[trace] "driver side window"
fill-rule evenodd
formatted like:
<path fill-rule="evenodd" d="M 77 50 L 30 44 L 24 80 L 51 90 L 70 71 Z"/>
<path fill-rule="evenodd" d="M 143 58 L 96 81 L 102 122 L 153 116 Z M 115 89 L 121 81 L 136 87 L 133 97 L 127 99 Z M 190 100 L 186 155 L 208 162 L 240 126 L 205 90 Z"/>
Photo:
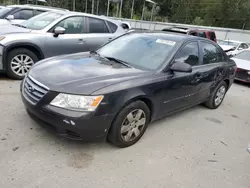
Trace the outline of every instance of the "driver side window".
<path fill-rule="evenodd" d="M 78 34 L 83 33 L 84 29 L 84 17 L 69 17 L 62 21 L 57 24 L 54 28 L 59 27 L 63 27 L 65 30 L 65 34 Z"/>
<path fill-rule="evenodd" d="M 175 61 L 178 62 L 178 61 L 180 62 L 184 62 L 192 66 L 196 66 L 199 65 L 199 56 L 198 43 L 196 42 L 191 42 L 187 44 L 178 52 L 178 53 L 175 58 Z"/>

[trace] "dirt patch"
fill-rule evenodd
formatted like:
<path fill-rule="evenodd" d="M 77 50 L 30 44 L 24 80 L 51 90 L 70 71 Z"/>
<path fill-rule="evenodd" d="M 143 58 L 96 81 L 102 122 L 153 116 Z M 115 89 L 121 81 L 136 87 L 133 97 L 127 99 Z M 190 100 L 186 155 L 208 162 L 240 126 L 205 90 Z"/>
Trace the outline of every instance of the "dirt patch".
<path fill-rule="evenodd" d="M 89 166 L 93 160 L 93 155 L 86 153 L 76 153 L 78 154 L 73 154 L 69 159 L 68 164 L 70 167 L 77 168 L 85 168 Z"/>

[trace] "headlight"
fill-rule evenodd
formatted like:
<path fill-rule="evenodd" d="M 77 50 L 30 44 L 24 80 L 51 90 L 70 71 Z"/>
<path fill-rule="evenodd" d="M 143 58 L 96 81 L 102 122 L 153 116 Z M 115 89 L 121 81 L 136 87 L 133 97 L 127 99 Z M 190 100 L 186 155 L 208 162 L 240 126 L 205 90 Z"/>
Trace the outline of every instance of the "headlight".
<path fill-rule="evenodd" d="M 54 106 L 63 108 L 71 110 L 80 111 L 94 111 L 99 105 L 103 98 L 103 96 L 86 96 L 76 95 L 66 94 L 60 93 L 60 94 L 56 96 L 50 104 Z"/>
<path fill-rule="evenodd" d="M 250 75 L 250 71 L 248 71 L 247 74 Z"/>

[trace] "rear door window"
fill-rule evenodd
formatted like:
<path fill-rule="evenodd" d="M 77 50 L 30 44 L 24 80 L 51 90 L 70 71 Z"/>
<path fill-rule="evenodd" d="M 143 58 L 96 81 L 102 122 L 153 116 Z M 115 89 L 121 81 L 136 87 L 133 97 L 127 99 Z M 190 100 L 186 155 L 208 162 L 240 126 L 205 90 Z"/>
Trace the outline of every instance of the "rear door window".
<path fill-rule="evenodd" d="M 209 32 L 210 39 L 213 41 L 217 40 L 216 39 L 215 33 L 213 32 Z"/>
<path fill-rule="evenodd" d="M 210 43 L 206 42 L 201 42 L 200 45 L 201 43 L 201 47 L 203 58 L 203 64 L 208 64 L 217 63 L 223 61 L 224 58 L 223 55 L 222 51 L 216 46 Z"/>
<path fill-rule="evenodd" d="M 118 27 L 117 25 L 111 22 L 107 21 L 107 23 L 112 33 L 115 33 Z"/>
<path fill-rule="evenodd" d="M 96 18 L 92 18 L 90 17 L 88 18 L 89 22 L 89 33 L 109 33 L 109 31 L 106 24 L 104 20 Z"/>

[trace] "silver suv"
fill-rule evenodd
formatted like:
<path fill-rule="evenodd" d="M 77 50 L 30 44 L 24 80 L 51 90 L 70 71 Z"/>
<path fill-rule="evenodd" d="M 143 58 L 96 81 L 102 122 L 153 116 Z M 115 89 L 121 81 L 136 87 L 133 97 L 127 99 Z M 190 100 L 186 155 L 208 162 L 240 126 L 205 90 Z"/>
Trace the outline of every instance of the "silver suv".
<path fill-rule="evenodd" d="M 44 13 L 32 18 L 21 24 L 13 25 L 6 25 L 1 27 L 0 34 L 0 69 L 7 73 L 8 76 L 14 79 L 22 79 L 34 63 L 42 59 L 59 55 L 96 50 L 105 43 L 125 33 L 125 30 L 121 27 L 121 23 L 107 18 L 88 14 L 65 11 L 54 11 L 50 12 Z"/>

